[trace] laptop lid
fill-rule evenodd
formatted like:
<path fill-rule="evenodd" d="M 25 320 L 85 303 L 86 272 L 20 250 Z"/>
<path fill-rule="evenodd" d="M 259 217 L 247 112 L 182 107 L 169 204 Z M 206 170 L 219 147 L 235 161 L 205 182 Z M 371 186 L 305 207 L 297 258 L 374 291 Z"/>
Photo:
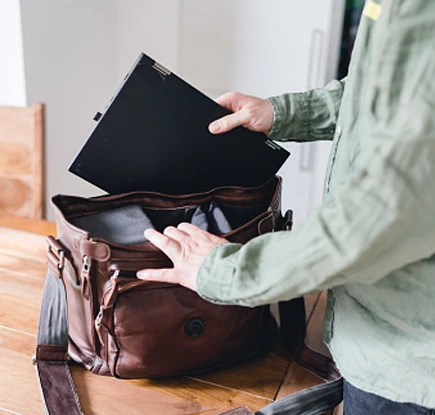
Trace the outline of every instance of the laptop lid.
<path fill-rule="evenodd" d="M 206 191 L 223 185 L 254 186 L 263 184 L 276 173 L 288 157 L 290 153 L 262 134 L 253 132 L 241 127 L 220 135 L 213 135 L 208 130 L 209 122 L 231 113 L 146 55 L 141 54 L 102 114 L 97 113 L 95 127 L 69 168 L 71 172 L 111 194 L 142 190 L 173 194 L 181 194 Z"/>

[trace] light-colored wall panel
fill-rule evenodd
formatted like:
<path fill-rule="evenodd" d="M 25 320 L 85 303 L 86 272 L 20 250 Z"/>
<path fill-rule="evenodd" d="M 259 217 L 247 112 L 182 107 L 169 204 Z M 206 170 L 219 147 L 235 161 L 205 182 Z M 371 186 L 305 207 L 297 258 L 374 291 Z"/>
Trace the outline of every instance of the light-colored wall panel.
<path fill-rule="evenodd" d="M 22 35 L 21 20 L 19 0 L 2 0 L 0 3 L 0 105 L 17 106 L 25 106 L 27 102 L 26 95 L 24 69 L 24 60 L 22 44 Z"/>
<path fill-rule="evenodd" d="M 46 131 L 45 160 L 47 205 L 50 196 L 57 193 L 70 193 L 84 195 L 99 194 L 99 190 L 74 176 L 66 170 L 94 124 L 92 118 L 96 111 L 105 106 L 117 84 L 116 74 L 115 31 L 116 21 L 114 0 L 74 0 L 54 2 L 50 0 L 21 0 L 23 35 L 28 103 L 43 102 L 46 106 Z M 47 212 L 49 218 L 53 217 L 49 206 Z"/>
<path fill-rule="evenodd" d="M 179 66 L 181 76 L 213 98 L 226 91 L 233 90 L 248 94 L 264 97 L 279 95 L 285 92 L 302 91 L 324 85 L 334 76 L 337 68 L 339 44 L 344 4 L 344 0 L 328 0 L 321 2 L 314 0 L 299 1 L 293 0 L 222 0 L 218 2 L 207 2 L 195 0 L 180 0 Z M 279 172 L 284 178 L 283 209 L 292 208 L 295 212 L 295 222 L 303 222 L 311 210 L 321 203 L 323 178 L 329 151 L 329 144 L 307 144 L 287 143 L 282 145 L 293 154 Z"/>
<path fill-rule="evenodd" d="M 173 71 L 178 72 L 178 34 L 179 0 L 161 0 L 157 1 L 143 0 L 116 0 L 116 13 L 117 25 L 116 44 L 118 77 L 120 81 L 142 51 Z"/>

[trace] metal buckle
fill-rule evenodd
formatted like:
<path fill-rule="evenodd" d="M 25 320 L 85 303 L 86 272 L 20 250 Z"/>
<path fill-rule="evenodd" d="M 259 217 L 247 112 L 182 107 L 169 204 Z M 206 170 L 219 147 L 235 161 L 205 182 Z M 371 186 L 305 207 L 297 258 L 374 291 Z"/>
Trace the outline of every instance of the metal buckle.
<path fill-rule="evenodd" d="M 64 266 L 65 258 L 65 253 L 63 248 L 60 244 L 54 237 L 48 235 L 47 240 L 48 245 L 47 254 L 53 256 L 58 260 L 57 269 L 62 270 Z"/>
<path fill-rule="evenodd" d="M 65 255 L 63 250 L 59 251 L 59 262 L 58 266 L 59 270 L 62 270 L 64 266 L 64 261 Z"/>

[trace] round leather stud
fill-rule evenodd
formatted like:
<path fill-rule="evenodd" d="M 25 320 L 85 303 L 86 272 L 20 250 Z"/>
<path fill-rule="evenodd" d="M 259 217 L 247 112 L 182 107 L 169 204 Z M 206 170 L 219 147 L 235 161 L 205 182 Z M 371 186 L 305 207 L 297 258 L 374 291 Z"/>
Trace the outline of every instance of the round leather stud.
<path fill-rule="evenodd" d="M 203 332 L 205 328 L 205 324 L 202 319 L 198 318 L 192 318 L 187 321 L 184 327 L 184 331 L 186 335 L 192 338 L 196 338 L 200 336 Z"/>

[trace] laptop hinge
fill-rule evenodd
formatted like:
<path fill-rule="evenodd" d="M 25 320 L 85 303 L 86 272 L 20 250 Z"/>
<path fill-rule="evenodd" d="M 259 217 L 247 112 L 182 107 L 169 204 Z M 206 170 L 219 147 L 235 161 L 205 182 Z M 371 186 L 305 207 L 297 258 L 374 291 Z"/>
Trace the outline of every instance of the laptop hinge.
<path fill-rule="evenodd" d="M 165 76 L 167 76 L 171 74 L 171 72 L 167 69 L 161 65 L 159 63 L 155 62 L 152 67 L 160 73 Z"/>

